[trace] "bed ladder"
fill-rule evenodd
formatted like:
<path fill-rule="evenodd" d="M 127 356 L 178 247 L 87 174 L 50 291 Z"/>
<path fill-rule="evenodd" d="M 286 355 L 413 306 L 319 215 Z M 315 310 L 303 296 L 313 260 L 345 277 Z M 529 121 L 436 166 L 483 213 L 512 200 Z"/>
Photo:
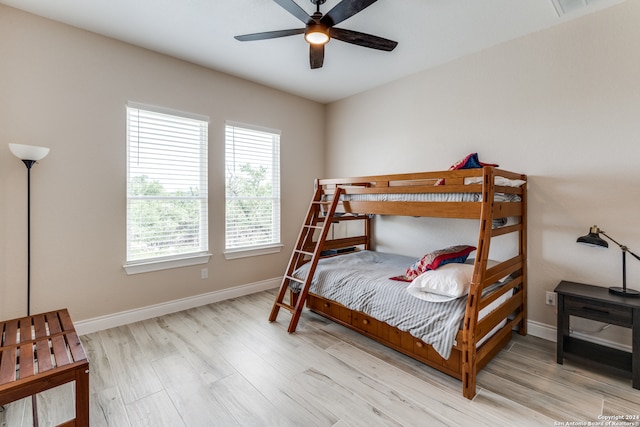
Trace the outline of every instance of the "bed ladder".
<path fill-rule="evenodd" d="M 290 259 L 285 275 L 284 275 L 269 318 L 270 323 L 275 321 L 280 308 L 284 308 L 290 311 L 292 315 L 288 329 L 289 334 L 294 332 L 303 309 L 322 249 L 332 222 L 340 197 L 344 190 L 340 188 L 336 188 L 331 201 L 322 201 L 323 188 L 318 186 L 311 201 L 308 212 Z M 293 276 L 294 271 L 307 262 L 311 262 L 306 278 L 300 279 Z M 296 282 L 302 285 L 299 293 L 290 292 L 290 303 L 283 302 L 291 282 Z M 319 229 L 320 231 L 317 241 L 313 240 Z"/>

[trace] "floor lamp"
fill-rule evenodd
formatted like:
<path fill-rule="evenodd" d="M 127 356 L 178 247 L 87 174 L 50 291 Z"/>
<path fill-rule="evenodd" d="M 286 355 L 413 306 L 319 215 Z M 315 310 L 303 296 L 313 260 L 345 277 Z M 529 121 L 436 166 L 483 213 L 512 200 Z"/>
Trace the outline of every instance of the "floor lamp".
<path fill-rule="evenodd" d="M 38 161 L 46 157 L 49 152 L 49 148 L 18 144 L 9 144 L 9 149 L 17 158 L 21 159 L 27 168 L 27 315 L 30 316 L 30 295 L 31 269 L 30 254 L 31 250 L 30 211 L 30 172 L 33 165 Z"/>

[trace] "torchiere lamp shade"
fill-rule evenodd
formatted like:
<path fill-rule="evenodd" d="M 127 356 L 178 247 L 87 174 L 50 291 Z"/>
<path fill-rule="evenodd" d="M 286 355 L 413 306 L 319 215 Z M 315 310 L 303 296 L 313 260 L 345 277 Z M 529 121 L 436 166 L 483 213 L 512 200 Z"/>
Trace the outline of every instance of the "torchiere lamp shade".
<path fill-rule="evenodd" d="M 22 160 L 38 161 L 42 159 L 47 156 L 50 150 L 49 148 L 29 145 L 9 143 L 9 147 L 10 151 L 18 158 Z"/>

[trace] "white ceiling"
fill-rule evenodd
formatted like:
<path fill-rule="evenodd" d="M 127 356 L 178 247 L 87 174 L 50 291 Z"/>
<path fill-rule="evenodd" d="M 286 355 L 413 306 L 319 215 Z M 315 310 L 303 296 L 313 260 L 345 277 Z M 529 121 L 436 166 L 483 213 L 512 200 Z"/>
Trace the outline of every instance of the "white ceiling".
<path fill-rule="evenodd" d="M 367 33 L 398 41 L 398 46 L 393 52 L 383 52 L 332 40 L 326 45 L 324 67 L 316 70 L 309 69 L 308 46 L 302 35 L 252 42 L 238 42 L 233 36 L 242 34 L 304 27 L 301 22 L 272 0 L 0 0 L 3 4 L 162 53 L 324 103 L 334 101 L 512 39 L 556 25 L 619 3 L 625 0 L 380 0 L 358 14 L 336 26 Z M 308 0 L 294 0 L 311 15 L 316 7 Z M 320 9 L 324 14 L 341 0 L 328 0 Z"/>

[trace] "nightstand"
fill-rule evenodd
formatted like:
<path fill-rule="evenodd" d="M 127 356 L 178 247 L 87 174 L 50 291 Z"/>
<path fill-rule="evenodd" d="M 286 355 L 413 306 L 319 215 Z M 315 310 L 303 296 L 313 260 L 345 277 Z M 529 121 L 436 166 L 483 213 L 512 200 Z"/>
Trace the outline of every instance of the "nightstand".
<path fill-rule="evenodd" d="M 566 281 L 561 281 L 554 291 L 558 294 L 557 303 L 557 363 L 562 365 L 565 353 L 572 354 L 616 368 L 632 372 L 632 387 L 640 390 L 640 298 L 618 296 L 609 292 L 608 288 Z M 632 329 L 632 353 L 579 339 L 569 335 L 570 324 L 569 316 L 574 316 L 589 319 Z"/>

